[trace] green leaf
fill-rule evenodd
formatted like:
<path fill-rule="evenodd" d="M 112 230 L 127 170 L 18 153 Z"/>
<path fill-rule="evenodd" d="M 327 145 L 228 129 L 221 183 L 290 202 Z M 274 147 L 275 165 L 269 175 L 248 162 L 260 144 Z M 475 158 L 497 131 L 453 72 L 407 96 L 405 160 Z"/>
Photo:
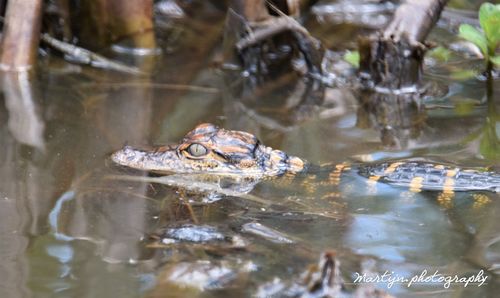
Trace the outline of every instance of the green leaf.
<path fill-rule="evenodd" d="M 344 55 L 344 60 L 346 61 L 355 67 L 359 67 L 360 56 L 358 51 L 347 51 Z"/>
<path fill-rule="evenodd" d="M 451 55 L 451 51 L 444 47 L 440 46 L 438 46 L 430 51 L 429 54 L 433 57 L 441 61 L 448 61 Z"/>
<path fill-rule="evenodd" d="M 485 57 L 486 59 L 488 56 L 488 50 L 487 41 L 484 35 L 475 28 L 472 26 L 468 24 L 462 24 L 459 28 L 459 36 L 473 43 L 478 46 Z"/>
<path fill-rule="evenodd" d="M 500 56 L 494 56 L 489 59 L 495 64 L 499 66 L 500 66 Z"/>
<path fill-rule="evenodd" d="M 493 54 L 500 41 L 500 5 L 494 5 L 490 3 L 483 3 L 480 8 L 479 13 L 479 20 L 485 34 L 488 43 L 488 47 L 490 51 L 489 54 Z"/>

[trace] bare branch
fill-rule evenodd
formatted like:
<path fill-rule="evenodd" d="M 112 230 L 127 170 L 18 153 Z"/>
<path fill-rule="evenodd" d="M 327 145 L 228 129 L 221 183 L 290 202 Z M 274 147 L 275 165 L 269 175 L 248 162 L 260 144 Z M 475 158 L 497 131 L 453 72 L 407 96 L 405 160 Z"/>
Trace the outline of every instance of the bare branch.
<path fill-rule="evenodd" d="M 134 67 L 128 66 L 118 62 L 111 60 L 100 55 L 83 48 L 61 41 L 52 37 L 49 34 L 45 33 L 41 37 L 42 41 L 43 41 L 52 47 L 66 54 L 75 58 L 82 63 L 98 67 L 117 71 L 136 75 L 140 75 L 145 73 Z"/>

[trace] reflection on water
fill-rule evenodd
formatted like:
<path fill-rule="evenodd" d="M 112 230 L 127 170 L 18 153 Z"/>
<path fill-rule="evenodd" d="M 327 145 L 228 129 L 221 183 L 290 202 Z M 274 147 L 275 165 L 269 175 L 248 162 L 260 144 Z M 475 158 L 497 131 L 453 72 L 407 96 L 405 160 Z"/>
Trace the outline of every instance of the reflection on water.
<path fill-rule="evenodd" d="M 42 77 L 2 76 L 3 98 L 0 102 L 0 245 L 0 297 L 162 297 L 168 294 L 186 297 L 224 295 L 238 297 L 258 292 L 259 286 L 279 279 L 282 285 L 294 285 L 309 264 L 315 264 L 323 251 L 336 250 L 344 283 L 367 262 L 374 264 L 372 271 L 384 273 L 385 269 L 406 276 L 438 270 L 444 274 L 472 275 L 483 268 L 490 279 L 482 288 L 456 286 L 446 290 L 440 285 L 420 284 L 410 288 L 400 283 L 389 290 L 382 282 L 375 286 L 394 295 L 418 294 L 422 296 L 451 295 L 477 297 L 492 296 L 498 284 L 500 257 L 499 227 L 496 214 L 500 209 L 498 194 L 462 194 L 451 200 L 429 193 L 413 193 L 383 185 L 373 185 L 353 173 L 339 174 L 337 184 L 309 187 L 307 176 L 286 184 L 286 177 L 257 184 L 250 194 L 262 201 L 236 195 L 213 195 L 154 183 L 108 179 L 110 175 L 127 174 L 148 176 L 111 166 L 108 154 L 125 144 L 139 145 L 175 142 L 199 122 L 212 122 L 228 128 L 253 132 L 265 144 L 316 163 L 342 163 L 357 155 L 369 160 L 419 156 L 469 166 L 498 166 L 498 101 L 484 102 L 483 84 L 473 79 L 463 82 L 430 76 L 428 80 L 449 86 L 458 86 L 443 99 L 429 99 L 426 106 L 413 106 L 402 115 L 392 106 L 369 106 L 350 88 L 327 87 L 314 80 L 291 75 L 282 80 L 251 87 L 210 67 L 210 49 L 187 47 L 169 54 L 153 78 L 139 81 L 103 71 L 87 70 L 69 74 L 50 63 Z M 159 232 L 195 225 L 212 227 L 225 237 L 212 242 L 182 241 L 153 241 Z M 258 224 L 290 241 L 274 241 L 244 229 Z M 214 87 L 219 91 L 160 88 L 150 82 Z M 207 44 L 216 45 L 222 22 L 203 21 L 212 26 L 213 34 L 207 37 Z M 442 63 L 429 70 L 431 74 L 446 71 Z M 494 94 L 500 94 L 500 84 L 494 84 Z M 345 285 L 352 292 L 357 285 Z"/>

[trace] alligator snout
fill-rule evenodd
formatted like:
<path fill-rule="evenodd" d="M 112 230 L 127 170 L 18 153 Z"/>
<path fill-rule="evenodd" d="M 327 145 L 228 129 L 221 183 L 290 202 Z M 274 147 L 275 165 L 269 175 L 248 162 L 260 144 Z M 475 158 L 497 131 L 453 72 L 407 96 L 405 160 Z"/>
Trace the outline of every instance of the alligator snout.
<path fill-rule="evenodd" d="M 115 152 L 111 155 L 111 159 L 116 163 L 121 165 L 125 165 L 129 163 L 132 163 L 137 162 L 142 158 L 144 154 L 140 155 L 138 151 L 134 149 L 130 146 L 126 145 L 121 149 Z"/>

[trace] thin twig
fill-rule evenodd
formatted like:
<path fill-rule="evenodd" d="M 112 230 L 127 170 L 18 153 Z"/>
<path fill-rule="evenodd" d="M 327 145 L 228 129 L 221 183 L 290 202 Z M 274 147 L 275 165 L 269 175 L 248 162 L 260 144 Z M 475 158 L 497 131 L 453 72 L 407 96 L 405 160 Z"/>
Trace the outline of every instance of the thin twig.
<path fill-rule="evenodd" d="M 281 17 L 273 18 L 269 21 L 265 21 L 260 23 L 255 24 L 256 27 L 260 25 L 263 28 L 255 28 L 246 38 L 242 39 L 236 44 L 236 48 L 241 51 L 241 50 L 254 45 L 264 40 L 281 32 L 290 30 L 302 34 L 305 38 L 312 39 L 307 29 L 298 22 L 293 18 L 285 14 L 269 1 L 265 2 Z"/>
<path fill-rule="evenodd" d="M 192 221 L 193 221 L 194 224 L 199 224 L 199 221 L 193 209 L 191 204 L 186 200 L 182 200 L 182 202 L 187 209 Z"/>
<path fill-rule="evenodd" d="M 109 69 L 122 72 L 137 75 L 145 74 L 137 68 L 126 65 L 112 60 L 83 48 L 61 41 L 52 37 L 49 34 L 45 33 L 41 35 L 41 40 L 56 49 L 67 55 L 77 58 L 81 63 L 91 65 L 97 67 Z"/>
<path fill-rule="evenodd" d="M 79 84 L 78 87 L 83 88 L 97 88 L 101 87 L 118 88 L 135 88 L 137 87 L 146 88 L 163 89 L 175 91 L 189 91 L 206 93 L 215 94 L 220 93 L 219 89 L 211 87 L 198 86 L 192 85 L 174 84 L 162 83 L 140 82 L 132 82 L 116 83 L 112 82 L 108 83 L 104 82 L 105 83 L 87 83 Z"/>
<path fill-rule="evenodd" d="M 279 33 L 286 31 L 294 31 L 301 34 L 306 38 L 311 39 L 311 37 L 308 31 L 294 19 L 287 16 L 288 17 L 281 17 L 275 18 L 270 22 L 265 22 L 266 27 L 260 28 L 254 28 L 254 31 L 246 37 L 242 39 L 236 43 L 236 48 L 240 51 L 248 47 L 252 46 L 261 42 Z"/>

